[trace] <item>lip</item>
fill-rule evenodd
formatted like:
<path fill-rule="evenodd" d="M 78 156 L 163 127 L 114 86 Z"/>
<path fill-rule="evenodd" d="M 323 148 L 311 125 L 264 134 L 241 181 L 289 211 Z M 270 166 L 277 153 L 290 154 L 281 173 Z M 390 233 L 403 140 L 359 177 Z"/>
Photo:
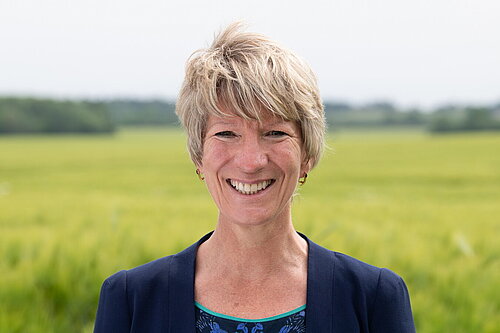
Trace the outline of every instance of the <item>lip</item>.
<path fill-rule="evenodd" d="M 265 178 L 254 180 L 245 180 L 234 178 L 228 178 L 227 177 L 226 182 L 230 182 L 231 180 L 236 181 L 241 183 L 250 184 L 258 184 L 258 183 L 271 180 L 273 182 L 276 180 L 273 178 Z"/>
<path fill-rule="evenodd" d="M 226 178 L 226 182 L 231 189 L 236 193 L 242 196 L 247 197 L 253 197 L 262 195 L 262 194 L 267 192 L 270 187 L 276 182 L 276 179 L 271 178 L 256 180 L 247 181 L 243 181 L 239 179 L 232 178 L 228 178 L 227 180 Z M 258 191 L 257 193 L 249 194 L 242 193 L 233 187 L 231 183 L 231 180 L 246 184 L 252 185 L 253 184 L 257 184 L 266 181 L 271 181 L 271 183 L 264 189 Z"/>

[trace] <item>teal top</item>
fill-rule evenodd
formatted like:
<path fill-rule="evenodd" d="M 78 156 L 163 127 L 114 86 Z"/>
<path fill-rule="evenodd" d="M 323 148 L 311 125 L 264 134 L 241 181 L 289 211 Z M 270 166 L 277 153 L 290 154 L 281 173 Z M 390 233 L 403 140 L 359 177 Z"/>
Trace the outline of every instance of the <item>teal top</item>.
<path fill-rule="evenodd" d="M 230 316 L 211 311 L 195 301 L 196 325 L 196 332 L 199 333 L 305 333 L 305 312 L 306 306 L 304 305 L 298 308 L 282 314 L 270 317 L 259 319 L 245 319 Z"/>

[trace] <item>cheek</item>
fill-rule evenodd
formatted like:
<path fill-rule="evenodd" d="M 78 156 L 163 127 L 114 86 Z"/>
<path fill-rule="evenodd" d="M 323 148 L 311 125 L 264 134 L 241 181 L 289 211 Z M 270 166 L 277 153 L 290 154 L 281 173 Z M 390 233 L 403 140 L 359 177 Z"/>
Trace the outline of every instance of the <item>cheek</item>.
<path fill-rule="evenodd" d="M 277 163 L 281 164 L 282 168 L 292 173 L 299 173 L 302 166 L 302 153 L 300 148 L 293 146 L 288 146 L 286 147 L 281 147 L 272 151 L 273 155 L 277 158 Z"/>
<path fill-rule="evenodd" d="M 223 147 L 223 145 L 216 145 L 206 144 L 203 151 L 202 164 L 203 168 L 209 168 L 220 164 L 227 159 L 228 154 L 228 150 Z"/>

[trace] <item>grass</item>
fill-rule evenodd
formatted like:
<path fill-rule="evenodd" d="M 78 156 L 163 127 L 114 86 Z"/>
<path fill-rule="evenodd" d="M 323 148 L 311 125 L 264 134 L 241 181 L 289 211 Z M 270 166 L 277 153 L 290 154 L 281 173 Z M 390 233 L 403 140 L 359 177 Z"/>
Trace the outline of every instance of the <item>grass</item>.
<path fill-rule="evenodd" d="M 101 283 L 107 275 L 181 250 L 213 228 L 218 213 L 203 185 L 198 180 L 184 147 L 185 137 L 178 129 L 128 129 L 111 136 L 22 136 L 0 137 L 0 326 L 0 332 L 91 332 Z M 310 175 L 294 204 L 294 221 L 298 229 L 320 244 L 378 266 L 388 267 L 403 277 L 409 287 L 417 328 L 420 333 L 441 332 L 498 332 L 500 304 L 500 244 L 498 240 L 500 222 L 500 134 L 488 133 L 433 136 L 417 131 L 347 131 L 331 133 L 329 143 L 331 147 L 318 167 Z"/>

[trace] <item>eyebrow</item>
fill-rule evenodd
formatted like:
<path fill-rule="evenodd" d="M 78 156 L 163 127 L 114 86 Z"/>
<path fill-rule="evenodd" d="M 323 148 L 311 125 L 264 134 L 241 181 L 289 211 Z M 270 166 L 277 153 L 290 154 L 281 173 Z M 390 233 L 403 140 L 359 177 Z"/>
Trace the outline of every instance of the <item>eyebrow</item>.
<path fill-rule="evenodd" d="M 279 125 L 288 125 L 294 122 L 291 120 L 286 120 L 279 119 L 267 124 L 261 123 L 261 125 L 265 125 L 265 127 L 273 127 Z M 207 128 L 212 127 L 217 125 L 228 126 L 236 126 L 235 122 L 230 122 L 225 119 L 221 119 L 215 121 L 209 125 L 207 123 Z M 258 126 L 261 127 L 263 126 Z"/>

